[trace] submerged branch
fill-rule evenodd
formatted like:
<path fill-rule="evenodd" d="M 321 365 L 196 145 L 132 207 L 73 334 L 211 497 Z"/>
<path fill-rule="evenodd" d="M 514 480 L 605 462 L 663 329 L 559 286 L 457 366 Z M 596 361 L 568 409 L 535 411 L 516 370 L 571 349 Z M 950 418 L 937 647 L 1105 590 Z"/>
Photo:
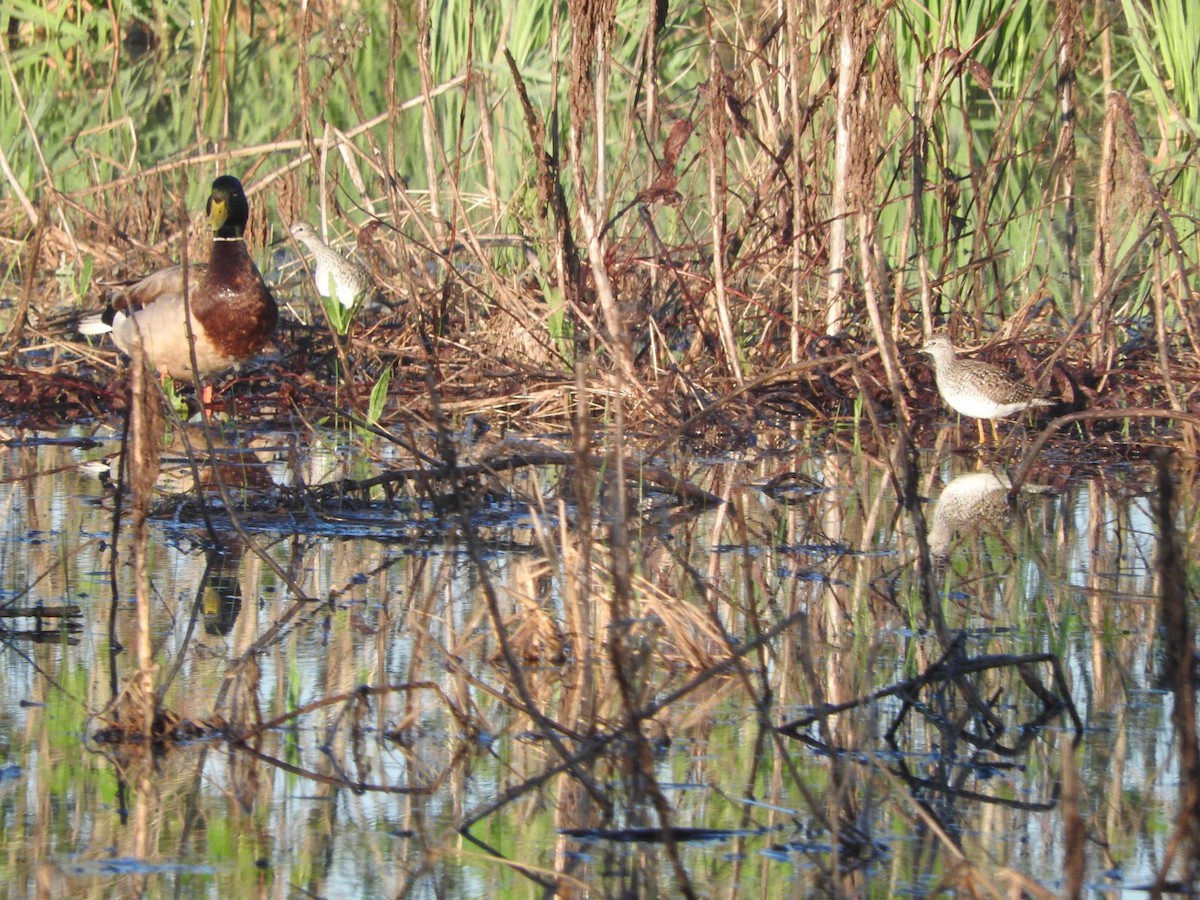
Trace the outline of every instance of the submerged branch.
<path fill-rule="evenodd" d="M 460 465 L 449 471 L 442 467 L 432 469 L 415 467 L 393 470 L 365 479 L 346 479 L 311 490 L 323 499 L 352 492 L 363 493 L 377 487 L 388 487 L 409 482 L 427 482 L 432 479 L 440 480 L 452 477 L 468 478 L 528 467 L 547 466 L 571 466 L 583 463 L 596 472 L 612 464 L 612 459 L 594 455 L 582 457 L 578 454 L 546 448 L 531 452 L 496 458 L 483 463 Z M 675 475 L 661 467 L 622 459 L 624 475 L 631 480 L 644 480 L 673 495 L 682 503 L 711 506 L 723 503 L 723 499 Z"/>

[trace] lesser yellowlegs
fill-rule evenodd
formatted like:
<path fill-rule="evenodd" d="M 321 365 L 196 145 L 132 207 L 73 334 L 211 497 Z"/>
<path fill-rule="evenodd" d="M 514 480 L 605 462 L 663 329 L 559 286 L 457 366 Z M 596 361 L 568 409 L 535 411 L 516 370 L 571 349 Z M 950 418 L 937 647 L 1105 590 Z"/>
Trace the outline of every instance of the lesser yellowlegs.
<path fill-rule="evenodd" d="M 343 256 L 322 240 L 311 225 L 305 222 L 296 222 L 290 228 L 292 236 L 307 247 L 312 254 L 315 262 L 313 269 L 314 284 L 321 297 L 335 297 L 342 306 L 349 309 L 372 288 L 373 284 L 369 271 L 360 263 Z"/>
<path fill-rule="evenodd" d="M 981 444 L 983 440 L 983 419 L 991 420 L 995 437 L 995 420 L 1035 407 L 1054 405 L 1053 401 L 1040 397 L 1035 390 L 1026 384 L 1015 381 L 998 368 L 980 361 L 958 359 L 954 347 L 947 336 L 939 334 L 931 337 L 921 351 L 932 358 L 939 393 L 948 406 L 960 414 L 977 419 Z"/>

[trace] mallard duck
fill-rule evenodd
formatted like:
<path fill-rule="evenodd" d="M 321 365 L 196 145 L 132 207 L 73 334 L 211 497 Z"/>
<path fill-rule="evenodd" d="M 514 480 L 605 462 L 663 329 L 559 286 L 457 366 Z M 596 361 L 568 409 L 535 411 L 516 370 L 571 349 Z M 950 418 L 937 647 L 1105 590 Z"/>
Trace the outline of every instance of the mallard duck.
<path fill-rule="evenodd" d="M 932 358 L 938 391 L 947 405 L 960 414 L 977 419 L 981 444 L 983 440 L 983 419 L 991 420 L 995 437 L 995 420 L 1035 407 L 1054 406 L 1054 401 L 1041 397 L 1029 385 L 1015 381 L 998 368 L 982 361 L 957 359 L 955 348 L 948 337 L 942 334 L 931 336 L 920 352 Z"/>
<path fill-rule="evenodd" d="M 81 320 L 78 331 L 86 336 L 111 332 L 116 346 L 128 355 L 139 339 L 150 365 L 159 373 L 190 381 L 195 379 L 185 310 L 190 307 L 196 366 L 200 376 L 218 373 L 253 356 L 265 346 L 278 323 L 277 305 L 247 250 L 243 236 L 249 213 L 248 203 L 239 179 L 226 175 L 215 179 L 206 207 L 213 238 L 208 264 L 189 267 L 186 307 L 183 266 L 175 266 L 157 271 L 114 296 L 106 313 Z"/>
<path fill-rule="evenodd" d="M 373 289 L 373 280 L 368 270 L 360 263 L 341 255 L 322 240 L 311 225 L 301 220 L 291 224 L 290 232 L 295 239 L 306 246 L 314 257 L 313 278 L 318 294 L 323 297 L 336 297 L 340 304 L 349 310 L 356 302 Z"/>

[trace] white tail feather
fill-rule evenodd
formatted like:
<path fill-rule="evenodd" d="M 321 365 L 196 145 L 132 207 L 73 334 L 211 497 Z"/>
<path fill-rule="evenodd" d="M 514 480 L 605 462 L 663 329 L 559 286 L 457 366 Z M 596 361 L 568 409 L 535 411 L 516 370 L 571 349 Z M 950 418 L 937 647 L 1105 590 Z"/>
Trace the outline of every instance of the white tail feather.
<path fill-rule="evenodd" d="M 77 332 L 82 335 L 98 335 L 108 333 L 112 331 L 112 325 L 103 321 L 102 315 L 93 315 L 80 320 L 77 327 Z"/>

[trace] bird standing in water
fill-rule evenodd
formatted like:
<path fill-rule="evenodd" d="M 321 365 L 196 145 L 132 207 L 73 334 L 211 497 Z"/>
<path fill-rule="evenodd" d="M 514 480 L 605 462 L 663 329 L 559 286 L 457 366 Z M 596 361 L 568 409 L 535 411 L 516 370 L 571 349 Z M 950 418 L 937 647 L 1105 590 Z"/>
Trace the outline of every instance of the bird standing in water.
<path fill-rule="evenodd" d="M 997 436 L 995 420 L 1035 407 L 1053 406 L 1053 401 L 1041 397 L 1028 385 L 1015 381 L 998 368 L 980 361 L 957 359 L 955 348 L 947 336 L 939 334 L 931 336 L 920 352 L 932 358 L 938 391 L 943 399 L 954 411 L 977 420 L 980 444 L 984 440 L 982 420 L 991 420 L 994 440 Z"/>

